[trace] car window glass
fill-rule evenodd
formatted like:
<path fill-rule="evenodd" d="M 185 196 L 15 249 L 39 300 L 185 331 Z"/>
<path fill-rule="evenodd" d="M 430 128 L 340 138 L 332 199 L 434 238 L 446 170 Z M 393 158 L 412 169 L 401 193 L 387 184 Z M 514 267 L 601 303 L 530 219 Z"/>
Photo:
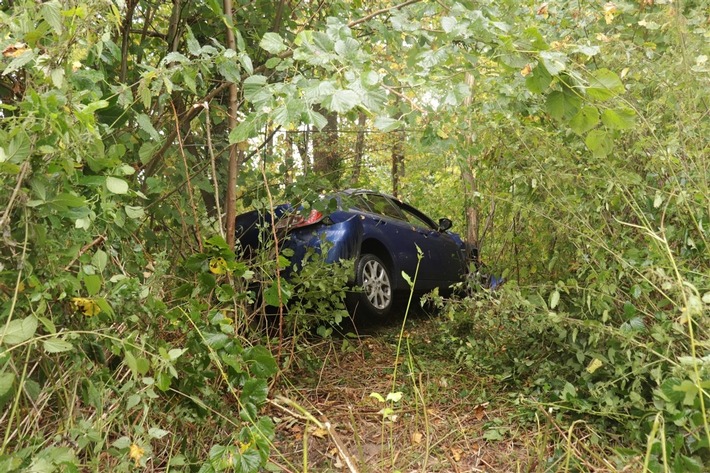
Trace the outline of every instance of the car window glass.
<path fill-rule="evenodd" d="M 362 198 L 367 202 L 372 212 L 400 220 L 407 220 L 403 213 L 388 199 L 382 196 L 374 194 L 362 194 Z"/>
<path fill-rule="evenodd" d="M 402 207 L 401 209 L 407 218 L 407 220 L 415 226 L 427 229 L 434 229 L 431 224 L 431 223 L 425 220 L 421 217 L 406 207 Z"/>
<path fill-rule="evenodd" d="M 346 197 L 346 201 L 349 207 L 349 208 L 369 212 L 373 212 L 373 211 L 368 204 L 363 195 L 358 194 L 356 195 L 350 195 Z"/>

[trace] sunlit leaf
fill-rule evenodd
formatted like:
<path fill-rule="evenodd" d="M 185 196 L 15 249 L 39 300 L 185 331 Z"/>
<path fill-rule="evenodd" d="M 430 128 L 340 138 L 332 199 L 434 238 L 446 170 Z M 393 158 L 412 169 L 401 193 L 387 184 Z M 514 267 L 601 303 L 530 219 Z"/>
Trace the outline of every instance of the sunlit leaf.
<path fill-rule="evenodd" d="M 117 194 L 126 194 L 129 189 L 128 183 L 123 179 L 111 176 L 106 176 L 106 186 L 108 190 L 112 193 Z"/>
<path fill-rule="evenodd" d="M 259 44 L 260 47 L 265 50 L 272 54 L 278 54 L 286 50 L 287 48 L 282 38 L 277 33 L 271 32 L 266 32 L 262 38 Z"/>
<path fill-rule="evenodd" d="M 601 117 L 602 123 L 610 129 L 627 130 L 634 127 L 636 114 L 634 110 L 629 108 L 620 108 L 618 109 L 608 109 L 603 111 Z"/>
<path fill-rule="evenodd" d="M 610 99 L 624 92 L 624 87 L 617 74 L 606 68 L 602 68 L 593 72 L 590 79 L 589 84 L 586 90 L 588 96 L 596 100 L 605 101 Z"/>

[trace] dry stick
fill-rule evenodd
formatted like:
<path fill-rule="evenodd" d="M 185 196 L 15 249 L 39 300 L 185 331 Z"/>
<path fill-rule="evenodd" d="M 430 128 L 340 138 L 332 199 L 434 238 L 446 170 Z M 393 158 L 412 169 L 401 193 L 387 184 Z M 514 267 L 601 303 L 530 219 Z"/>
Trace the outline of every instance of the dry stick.
<path fill-rule="evenodd" d="M 76 257 L 74 257 L 70 263 L 65 266 L 64 270 L 69 271 L 76 261 L 91 248 L 102 243 L 106 240 L 106 236 L 100 235 L 91 242 L 83 246 L 78 253 Z"/>
<path fill-rule="evenodd" d="M 209 106 L 209 102 L 205 101 L 202 105 L 206 112 L 205 114 L 206 124 L 206 131 L 207 145 L 210 158 L 215 196 L 215 203 L 218 219 L 218 226 L 220 234 L 224 239 L 225 234 L 219 200 L 219 190 L 216 165 L 216 159 L 212 143 L 211 134 L 211 127 Z"/>
<path fill-rule="evenodd" d="M 188 164 L 184 150 L 183 143 L 179 128 L 180 122 L 173 102 L 171 100 L 171 105 L 175 118 L 176 132 L 176 136 L 178 140 L 179 148 L 185 170 L 185 174 L 187 178 L 187 184 L 189 200 L 190 202 L 194 220 L 194 228 L 200 252 L 203 252 L 203 246 L 199 228 L 199 221 L 196 206 L 194 200 L 194 193 L 191 182 Z"/>
<path fill-rule="evenodd" d="M 19 193 L 20 188 L 29 168 L 29 162 L 25 161 L 21 166 L 19 174 L 17 180 L 16 185 L 11 196 L 8 204 L 3 214 L 2 218 L 0 218 L 0 231 L 9 221 L 9 216 L 16 199 Z"/>
<path fill-rule="evenodd" d="M 420 2 L 422 0 L 409 0 L 401 4 L 379 10 L 372 13 L 362 18 L 349 23 L 348 26 L 352 27 L 365 22 L 381 14 L 386 13 L 393 10 L 397 10 L 405 7 L 412 4 Z"/>
<path fill-rule="evenodd" d="M 156 152 L 148 163 L 143 167 L 147 176 L 151 176 L 153 173 L 160 159 L 172 145 L 177 133 L 174 131 L 167 135 L 163 146 Z M 229 83 L 224 82 L 214 89 L 201 100 L 201 102 L 209 102 L 228 87 Z M 191 108 L 180 120 L 180 126 L 188 122 L 195 118 L 199 114 L 201 107 L 196 108 Z"/>
<path fill-rule="evenodd" d="M 272 400 L 266 400 L 272 405 L 286 412 L 293 417 L 315 424 L 318 428 L 326 430 L 334 443 L 339 453 L 345 462 L 348 468 L 351 473 L 359 473 L 355 462 L 332 425 L 327 419 L 323 423 L 303 407 L 294 401 L 284 396 L 278 395 L 275 397 L 279 402 Z M 296 410 L 295 412 L 279 403 L 283 403 Z"/>

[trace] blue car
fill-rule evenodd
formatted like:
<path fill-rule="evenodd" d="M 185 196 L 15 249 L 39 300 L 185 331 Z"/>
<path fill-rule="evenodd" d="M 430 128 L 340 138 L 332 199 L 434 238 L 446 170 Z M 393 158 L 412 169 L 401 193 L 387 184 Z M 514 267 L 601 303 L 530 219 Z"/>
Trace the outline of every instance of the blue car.
<path fill-rule="evenodd" d="M 277 206 L 271 214 L 255 211 L 237 216 L 237 239 L 247 252 L 259 247 L 259 231 L 274 220 L 276 233 L 285 236 L 281 244 L 281 248 L 290 248 L 293 252 L 289 262 L 297 266 L 309 248 L 320 249 L 322 240 L 327 240 L 327 253 L 324 257 L 328 263 L 351 259 L 355 261 L 354 284 L 362 288 L 361 292 L 353 292 L 349 307 L 353 314 L 384 317 L 392 310 L 397 292 L 411 290 L 402 273 L 414 280 L 418 262 L 418 248 L 422 255 L 414 289 L 423 292 L 438 288 L 446 292 L 453 284 L 463 281 L 469 272 L 469 264 L 475 260 L 475 250 L 469 252 L 460 236 L 450 231 L 452 221 L 443 217 L 436 223 L 421 211 L 389 195 L 365 190 L 346 190 L 327 197 L 333 211 L 310 210 L 310 214 L 286 204 Z"/>

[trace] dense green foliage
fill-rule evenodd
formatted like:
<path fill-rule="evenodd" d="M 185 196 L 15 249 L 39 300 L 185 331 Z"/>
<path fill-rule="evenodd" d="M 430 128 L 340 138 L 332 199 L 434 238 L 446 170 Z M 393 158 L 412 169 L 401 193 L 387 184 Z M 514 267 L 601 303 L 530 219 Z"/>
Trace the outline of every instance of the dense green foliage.
<path fill-rule="evenodd" d="M 38 2 L 16 0 L 0 3 L 0 180 L 0 426 L 2 471 L 127 471 L 137 467 L 191 471 L 256 471 L 267 466 L 275 427 L 262 408 L 269 398 L 269 383 L 287 363 L 283 340 L 318 325 L 323 336 L 344 317 L 343 293 L 353 262 L 328 267 L 315 253 L 300 276 L 287 282 L 278 276 L 289 261 L 271 248 L 251 259 L 230 246 L 223 214 L 243 208 L 268 209 L 281 200 L 312 202 L 323 188 L 357 186 L 393 190 L 432 215 L 454 217 L 461 230 L 477 214 L 476 236 L 486 263 L 509 281 L 495 297 L 477 287 L 460 300 L 438 301 L 447 318 L 439 343 L 455 347 L 457 362 L 468 369 L 494 374 L 559 418 L 584 418 L 623 438 L 624 455 L 642 455 L 650 471 L 702 471 L 710 462 L 708 315 L 710 308 L 710 175 L 708 171 L 710 32 L 707 0 L 536 4 L 501 0 L 446 2 L 302 2 L 234 2 L 232 19 L 224 16 L 223 2 L 82 0 Z M 277 334 L 269 339 L 257 330 L 264 304 L 276 308 Z M 229 152 L 238 153 L 236 182 L 229 176 Z M 235 34 L 235 48 L 228 47 L 227 28 Z M 229 86 L 236 85 L 236 101 L 230 101 Z"/>

